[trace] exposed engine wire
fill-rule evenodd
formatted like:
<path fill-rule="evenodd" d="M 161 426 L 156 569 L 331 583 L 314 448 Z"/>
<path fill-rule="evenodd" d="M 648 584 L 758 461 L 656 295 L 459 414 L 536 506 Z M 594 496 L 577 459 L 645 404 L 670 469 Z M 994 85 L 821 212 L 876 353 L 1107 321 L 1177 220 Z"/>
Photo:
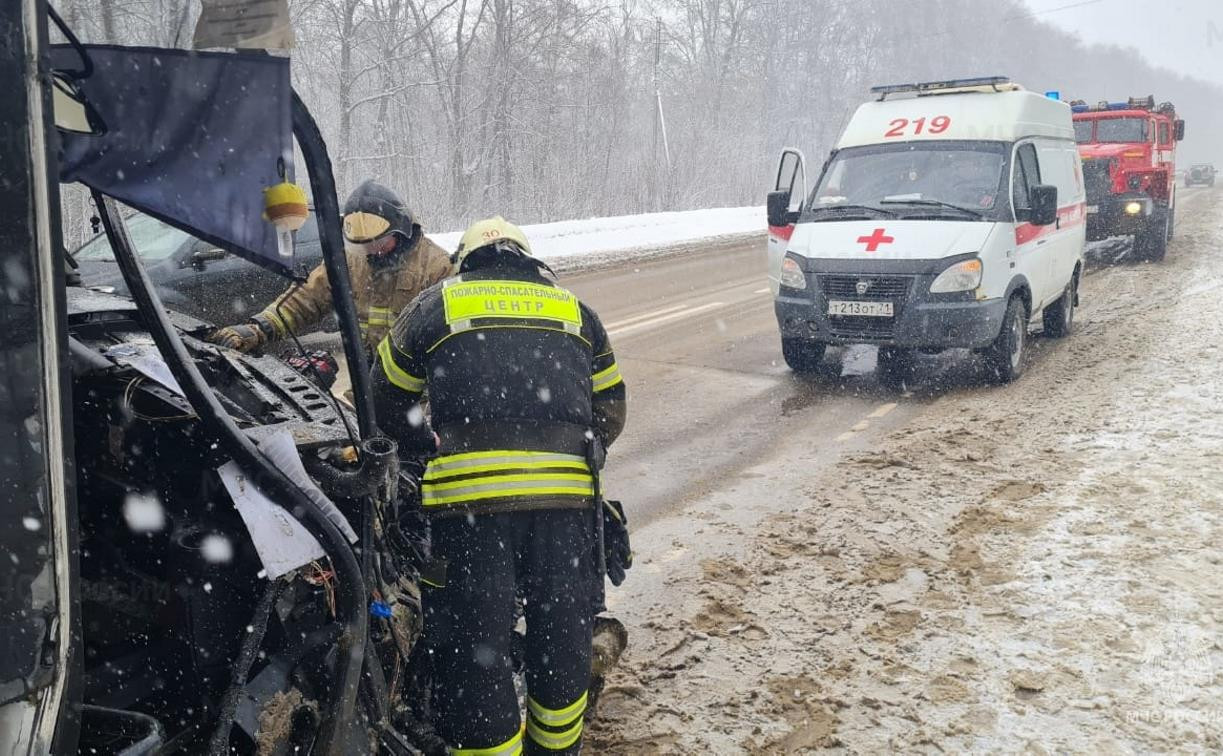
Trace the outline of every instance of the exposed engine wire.
<path fill-rule="evenodd" d="M 300 289 L 303 284 L 299 281 L 295 281 L 286 294 L 278 298 L 273 305 L 276 313 L 285 327 L 286 332 L 309 367 L 320 387 L 324 387 L 324 381 L 313 361 L 308 359 L 308 354 L 281 309 L 284 300 Z M 324 392 L 331 401 L 346 431 L 351 445 L 359 456 L 360 452 L 353 429 L 337 397 L 328 389 L 323 388 Z"/>

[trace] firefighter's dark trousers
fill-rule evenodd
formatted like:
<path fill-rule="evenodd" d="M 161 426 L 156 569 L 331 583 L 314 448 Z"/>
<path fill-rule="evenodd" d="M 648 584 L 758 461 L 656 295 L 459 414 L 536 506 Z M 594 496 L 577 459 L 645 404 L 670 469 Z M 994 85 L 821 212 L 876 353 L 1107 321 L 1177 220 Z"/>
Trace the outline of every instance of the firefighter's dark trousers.
<path fill-rule="evenodd" d="M 592 515 L 589 509 L 531 511 L 435 519 L 432 524 L 433 555 L 448 562 L 445 588 L 429 588 L 425 594 L 425 635 L 433 656 L 433 697 L 438 731 L 455 753 L 484 755 L 517 754 L 578 754 L 590 680 L 592 627 L 591 588 L 594 569 Z M 511 654 L 511 634 L 517 621 L 515 596 L 520 588 L 525 599 L 527 714 L 525 728 L 514 683 Z"/>

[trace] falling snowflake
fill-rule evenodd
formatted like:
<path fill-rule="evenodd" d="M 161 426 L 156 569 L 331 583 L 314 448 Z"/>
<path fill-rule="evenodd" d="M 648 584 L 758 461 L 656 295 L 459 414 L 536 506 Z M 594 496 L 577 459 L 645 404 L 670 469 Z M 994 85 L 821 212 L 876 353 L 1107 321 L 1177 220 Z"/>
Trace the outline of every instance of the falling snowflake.
<path fill-rule="evenodd" d="M 215 564 L 222 564 L 230 562 L 233 558 L 234 550 L 230 539 L 224 535 L 214 533 L 206 536 L 201 543 L 201 552 L 203 557 L 207 562 Z"/>
<path fill-rule="evenodd" d="M 151 493 L 131 493 L 126 497 L 123 507 L 123 514 L 128 527 L 133 531 L 139 533 L 155 532 L 164 529 L 166 524 L 166 516 L 162 504 L 156 495 Z"/>

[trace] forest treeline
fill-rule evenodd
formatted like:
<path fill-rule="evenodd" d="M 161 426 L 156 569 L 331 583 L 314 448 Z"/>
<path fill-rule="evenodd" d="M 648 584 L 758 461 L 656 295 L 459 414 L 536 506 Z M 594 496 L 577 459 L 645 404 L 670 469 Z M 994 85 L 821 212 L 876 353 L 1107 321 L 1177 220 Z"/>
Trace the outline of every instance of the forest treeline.
<path fill-rule="evenodd" d="M 432 230 L 458 229 L 475 217 L 496 213 L 529 222 L 674 209 L 761 204 L 781 146 L 800 145 L 817 166 L 849 113 L 873 84 L 1003 74 L 1030 88 L 1094 101 L 1150 94 L 1175 103 L 1188 124 L 1182 159 L 1215 160 L 1214 136 L 1223 124 L 1223 89 L 1151 66 L 1133 49 L 1087 45 L 1050 25 L 1017 0 L 290 0 L 297 45 L 293 53 L 293 81 L 325 129 L 342 193 L 371 176 L 398 190 Z M 59 0 L 60 11 L 85 41 L 184 46 L 189 43 L 199 0 Z M 83 207 L 66 207 L 66 218 L 81 220 Z"/>

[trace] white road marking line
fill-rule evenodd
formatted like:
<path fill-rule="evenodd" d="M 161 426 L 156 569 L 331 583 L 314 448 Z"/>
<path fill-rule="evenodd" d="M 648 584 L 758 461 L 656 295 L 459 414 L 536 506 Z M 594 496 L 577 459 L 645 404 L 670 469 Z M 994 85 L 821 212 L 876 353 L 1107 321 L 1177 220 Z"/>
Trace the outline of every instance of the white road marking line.
<path fill-rule="evenodd" d="M 768 293 L 772 290 L 768 287 L 764 287 L 766 288 L 759 289 L 754 291 L 753 293 L 756 294 L 761 294 Z"/>
<path fill-rule="evenodd" d="M 847 440 L 851 438 L 855 435 L 852 431 L 847 431 L 837 436 L 835 440 L 839 442 Z"/>
<path fill-rule="evenodd" d="M 639 322 L 613 329 L 608 329 L 609 336 L 616 336 L 660 325 L 676 320 L 693 316 L 709 310 L 724 306 L 725 303 L 719 301 L 691 308 L 687 308 L 646 321 Z"/>
<path fill-rule="evenodd" d="M 653 318 L 673 312 L 684 309 L 685 305 L 676 305 L 626 318 L 612 323 L 605 324 L 605 329 L 610 330 L 625 326 L 636 322 Z"/>
<path fill-rule="evenodd" d="M 883 404 L 867 416 L 870 418 L 879 418 L 883 417 L 895 409 L 899 405 L 893 402 Z"/>
<path fill-rule="evenodd" d="M 865 430 L 870 426 L 869 420 L 864 420 L 852 426 L 851 430 L 855 432 L 860 432 Z"/>

